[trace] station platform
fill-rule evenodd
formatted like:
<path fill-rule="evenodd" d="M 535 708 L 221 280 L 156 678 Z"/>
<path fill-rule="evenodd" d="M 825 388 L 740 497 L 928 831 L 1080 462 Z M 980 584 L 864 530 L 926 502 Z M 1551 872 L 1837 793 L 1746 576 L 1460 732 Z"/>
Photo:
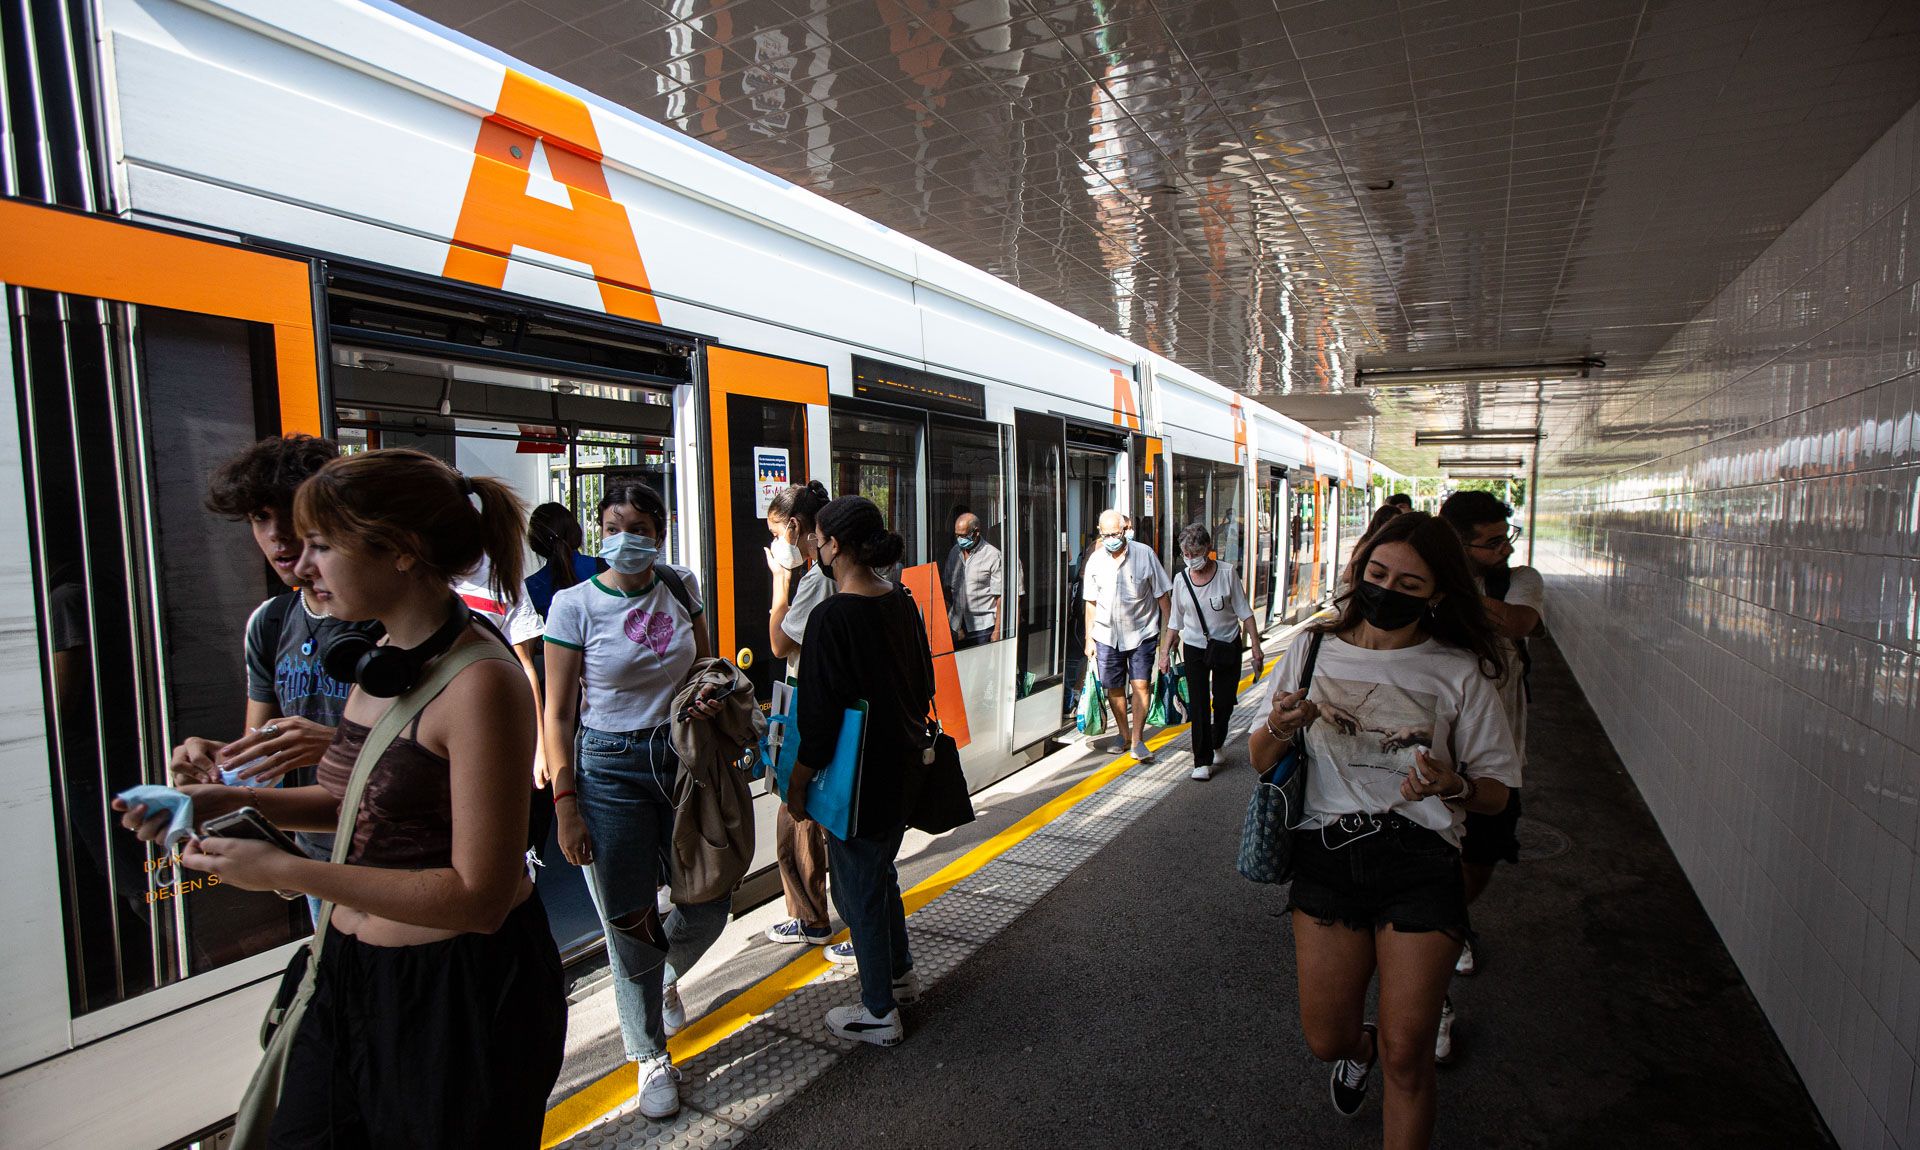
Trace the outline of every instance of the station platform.
<path fill-rule="evenodd" d="M 1344 1147 L 1378 1141 L 1378 1090 L 1355 1119 L 1340 1118 L 1327 1102 L 1327 1067 L 1310 1056 L 1299 1028 L 1285 890 L 1246 883 L 1232 869 L 1250 776 L 1240 738 L 1209 782 L 1191 781 L 1185 727 L 1155 735 L 1153 763 L 1073 745 L 977 796 L 978 823 L 936 841 L 910 834 L 900 865 L 922 998 L 906 1011 L 907 1040 L 889 1051 L 842 1042 L 825 1031 L 825 1009 L 857 998 L 853 980 L 820 957 L 763 938 L 782 912 L 777 901 L 743 916 L 681 985 L 693 1023 L 672 1044 L 685 1076 L 682 1113 L 663 1123 L 638 1115 L 605 981 L 576 988 L 566 1064 L 548 1117 L 547 1144 L 574 1147 L 844 1147 L 850 1142 L 921 1147 L 1166 1145 Z M 1481 972 L 1455 983 L 1457 1055 L 1441 1073 L 1437 1147 L 1828 1146 L 1835 1143 L 1558 653 L 1549 641 L 1535 643 L 1522 863 L 1502 869 L 1474 912 Z M 1248 705 L 1235 714 L 1236 735 L 1255 718 Z"/>

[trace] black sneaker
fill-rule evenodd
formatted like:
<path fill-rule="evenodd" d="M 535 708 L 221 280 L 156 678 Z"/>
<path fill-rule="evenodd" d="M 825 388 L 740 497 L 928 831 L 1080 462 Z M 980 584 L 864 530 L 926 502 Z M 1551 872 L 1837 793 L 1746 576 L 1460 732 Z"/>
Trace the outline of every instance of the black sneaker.
<path fill-rule="evenodd" d="M 1363 1064 L 1350 1059 L 1341 1059 L 1334 1062 L 1330 1082 L 1330 1095 L 1336 1110 L 1344 1116 L 1352 1116 L 1359 1111 L 1366 1097 L 1367 1083 L 1378 1056 L 1376 1026 L 1367 1022 L 1362 1028 L 1374 1037 L 1373 1057 Z"/>

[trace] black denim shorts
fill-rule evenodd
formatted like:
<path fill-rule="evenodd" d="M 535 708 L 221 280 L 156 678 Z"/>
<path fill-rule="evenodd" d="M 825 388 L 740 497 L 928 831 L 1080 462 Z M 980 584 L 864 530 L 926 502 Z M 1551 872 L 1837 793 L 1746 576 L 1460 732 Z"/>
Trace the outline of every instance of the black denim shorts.
<path fill-rule="evenodd" d="M 1377 816 L 1353 816 L 1324 828 L 1295 830 L 1293 844 L 1295 871 L 1288 904 L 1324 925 L 1340 924 L 1359 930 L 1374 930 L 1391 926 L 1403 932 L 1439 931 L 1463 941 L 1471 937 L 1459 851 L 1436 832 L 1392 814 Z"/>
<path fill-rule="evenodd" d="M 1499 814 L 1483 815 L 1468 811 L 1465 817 L 1461 850 L 1464 861 L 1469 864 L 1491 866 L 1502 860 L 1512 864 L 1518 864 L 1517 825 L 1521 815 L 1521 792 L 1517 789 L 1510 789 L 1508 806 Z"/>

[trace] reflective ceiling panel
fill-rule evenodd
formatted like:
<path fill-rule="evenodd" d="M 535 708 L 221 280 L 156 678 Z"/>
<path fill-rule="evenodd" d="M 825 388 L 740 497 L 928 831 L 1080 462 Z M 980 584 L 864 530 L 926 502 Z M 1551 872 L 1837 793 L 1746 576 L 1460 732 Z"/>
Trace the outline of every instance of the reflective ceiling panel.
<path fill-rule="evenodd" d="M 1411 446 L 1415 429 L 1542 426 L 1549 437 L 1622 402 L 1616 391 L 1920 97 L 1920 5 L 1906 0 L 1436 0 L 1126 0 L 1055 3 L 1042 0 L 405 0 L 407 7 L 995 274 L 1228 385 L 1331 430 L 1399 468 L 1431 474 L 1439 451 Z M 1392 388 L 1330 404 L 1324 393 L 1353 390 L 1356 356 L 1438 352 L 1525 362 L 1543 347 L 1586 348 L 1609 364 L 1586 380 Z"/>

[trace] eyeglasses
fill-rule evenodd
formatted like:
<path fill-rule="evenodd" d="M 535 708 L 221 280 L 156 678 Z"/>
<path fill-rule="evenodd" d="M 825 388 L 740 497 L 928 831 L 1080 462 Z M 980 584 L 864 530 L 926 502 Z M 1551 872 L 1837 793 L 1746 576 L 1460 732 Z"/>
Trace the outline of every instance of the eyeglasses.
<path fill-rule="evenodd" d="M 1124 538 L 1124 531 L 1118 531 L 1114 532 L 1103 532 L 1099 533 L 1098 538 L 1103 539 L 1107 539 Z"/>
<path fill-rule="evenodd" d="M 1523 530 L 1518 526 L 1509 528 L 1504 537 L 1500 540 L 1489 543 L 1477 543 L 1467 544 L 1468 548 L 1491 550 L 1496 550 L 1502 546 L 1513 544 L 1521 538 Z"/>

